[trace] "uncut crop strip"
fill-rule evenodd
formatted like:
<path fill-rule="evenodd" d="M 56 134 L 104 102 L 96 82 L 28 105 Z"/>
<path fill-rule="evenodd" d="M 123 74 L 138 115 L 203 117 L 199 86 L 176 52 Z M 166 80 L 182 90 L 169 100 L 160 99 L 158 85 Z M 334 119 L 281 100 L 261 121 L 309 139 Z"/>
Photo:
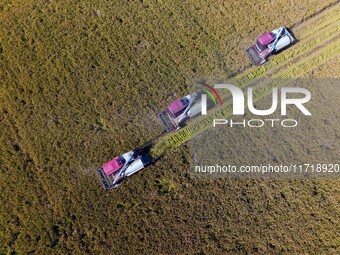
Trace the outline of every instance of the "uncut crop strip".
<path fill-rule="evenodd" d="M 304 22 L 293 30 L 294 34 L 298 37 L 299 41 L 294 47 L 271 58 L 267 64 L 259 67 L 250 69 L 231 79 L 228 82 L 244 88 L 250 85 L 254 86 L 253 78 L 297 78 L 302 76 L 307 72 L 316 68 L 336 56 L 340 53 L 339 33 L 340 21 L 340 17 L 339 4 L 323 12 L 318 16 L 313 18 L 313 22 L 309 22 L 309 29 L 303 29 Z M 155 156 L 159 156 L 174 148 L 178 147 L 183 143 L 187 142 L 190 138 L 199 134 L 211 126 L 212 120 L 216 118 L 223 118 L 231 116 L 232 110 L 232 106 L 230 102 L 223 105 L 223 106 L 213 110 L 208 116 L 202 116 L 191 121 L 189 125 L 174 133 L 167 134 L 156 142 L 152 152 Z M 255 84 L 254 97 L 254 102 L 259 101 L 271 93 L 272 87 L 283 87 L 286 83 L 276 84 L 272 82 L 263 82 L 260 84 Z M 221 95 L 225 97 L 229 90 L 221 90 Z M 317 24 L 312 23 L 317 22 Z"/>
<path fill-rule="evenodd" d="M 231 116 L 232 109 L 232 105 L 227 103 L 223 107 L 215 109 L 212 114 L 207 117 L 204 116 L 191 121 L 190 125 L 174 133 L 169 134 L 159 140 L 156 144 L 153 151 L 156 155 L 160 155 L 166 151 L 177 147 L 181 144 L 187 141 L 192 137 L 197 135 L 210 127 L 213 119 L 218 118 L 223 118 Z M 285 76 L 290 77 L 291 75 L 295 75 L 295 77 L 301 77 L 304 73 L 321 65 L 338 54 L 339 54 L 340 48 L 339 40 L 334 40 L 334 42 L 321 50 L 314 53 L 302 61 L 298 62 L 282 72 Z M 256 87 L 254 94 L 254 101 L 256 102 L 269 95 L 272 87 L 281 87 L 285 85 L 285 82 L 279 85 L 274 83 L 261 83 L 259 87 Z M 279 78 L 282 78 L 281 74 Z"/>

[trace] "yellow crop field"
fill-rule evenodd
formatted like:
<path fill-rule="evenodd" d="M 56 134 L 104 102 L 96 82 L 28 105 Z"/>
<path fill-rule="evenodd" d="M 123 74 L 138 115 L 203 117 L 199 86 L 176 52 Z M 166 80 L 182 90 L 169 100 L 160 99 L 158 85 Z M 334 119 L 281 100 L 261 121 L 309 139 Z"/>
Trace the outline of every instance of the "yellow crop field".
<path fill-rule="evenodd" d="M 339 78 L 340 31 L 340 3 L 335 0 L 316 1 L 278 0 L 254 1 L 139 0 L 123 1 L 28 0 L 24 1 L 2 0 L 0 6 L 0 254 L 307 254 L 339 254 L 339 183 L 337 179 L 266 180 L 258 179 L 219 179 L 213 180 L 192 178 L 188 170 L 190 158 L 187 141 L 208 129 L 208 121 L 201 116 L 177 132 L 164 135 L 162 126 L 156 115 L 170 102 L 188 93 L 192 79 L 225 79 L 245 89 L 258 78 Z M 155 157 L 162 156 L 160 160 L 127 180 L 116 190 L 104 192 L 95 174 L 96 169 L 112 158 L 150 142 L 155 141 L 152 153 Z M 282 26 L 290 27 L 298 41 L 291 47 L 270 57 L 268 62 L 258 67 L 252 67 L 244 51 L 261 33 Z M 277 84 L 262 83 L 255 86 L 257 90 L 256 102 L 261 102 Z M 336 123 L 328 124 L 334 135 L 330 144 L 334 150 L 339 150 L 339 118 Z M 231 104 L 215 109 L 213 116 L 230 116 Z M 251 133 L 243 132 L 231 139 L 250 140 Z M 337 104 L 331 114 L 338 117 L 339 108 Z M 315 153 L 323 149 L 315 142 Z M 340 95 L 332 86 L 333 96 Z M 262 132 L 257 135 L 263 138 L 266 134 Z"/>

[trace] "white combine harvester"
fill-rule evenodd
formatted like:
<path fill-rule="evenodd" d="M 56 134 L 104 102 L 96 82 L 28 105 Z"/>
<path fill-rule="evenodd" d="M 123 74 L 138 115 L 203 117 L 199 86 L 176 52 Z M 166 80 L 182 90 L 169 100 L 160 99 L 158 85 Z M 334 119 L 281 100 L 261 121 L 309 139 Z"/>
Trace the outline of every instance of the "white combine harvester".
<path fill-rule="evenodd" d="M 169 104 L 166 110 L 161 112 L 158 116 L 162 123 L 167 133 L 168 132 L 174 132 L 186 125 L 186 122 L 191 118 L 200 114 L 201 110 L 201 104 L 200 93 L 196 92 L 191 94 L 177 100 Z"/>
<path fill-rule="evenodd" d="M 256 44 L 246 49 L 246 53 L 251 61 L 253 65 L 260 65 L 266 62 L 268 56 L 285 48 L 292 44 L 295 40 L 293 35 L 283 26 L 270 32 L 268 32 L 263 34 L 257 39 Z"/>
<path fill-rule="evenodd" d="M 126 153 L 120 156 L 116 157 L 105 164 L 101 167 L 97 169 L 97 174 L 101 182 L 104 189 L 106 190 L 116 188 L 121 184 L 122 180 L 126 178 L 143 169 L 144 167 L 153 163 L 154 159 L 149 155 L 150 149 L 152 145 L 150 145 L 138 150 L 133 150 Z"/>

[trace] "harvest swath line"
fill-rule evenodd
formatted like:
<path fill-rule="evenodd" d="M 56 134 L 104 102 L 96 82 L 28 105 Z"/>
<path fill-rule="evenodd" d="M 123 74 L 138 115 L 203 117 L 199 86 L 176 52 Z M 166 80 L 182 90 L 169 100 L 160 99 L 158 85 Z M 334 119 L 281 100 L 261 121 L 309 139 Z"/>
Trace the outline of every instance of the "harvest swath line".
<path fill-rule="evenodd" d="M 328 8 L 310 19 L 294 27 L 293 32 L 299 41 L 292 47 L 276 56 L 272 56 L 265 65 L 258 67 L 252 68 L 230 79 L 228 82 L 243 88 L 257 83 L 252 83 L 253 79 L 258 78 L 295 78 L 302 77 L 305 73 L 318 67 L 336 56 L 340 53 L 339 33 L 340 21 L 340 7 L 338 3 Z M 211 119 L 231 116 L 232 111 L 232 107 L 231 103 L 225 103 L 223 106 L 213 110 L 209 116 L 202 116 L 192 120 L 187 127 L 185 127 L 175 133 L 170 133 L 156 141 L 152 151 L 155 156 L 159 156 L 174 148 L 175 148 L 188 141 L 190 138 L 199 134 L 211 126 Z M 285 83 L 280 84 L 262 83 L 256 86 L 254 102 L 258 101 L 269 95 L 273 86 L 282 87 Z M 224 99 L 228 96 L 227 90 L 220 90 L 219 93 Z M 302 29 L 308 24 L 309 29 Z"/>

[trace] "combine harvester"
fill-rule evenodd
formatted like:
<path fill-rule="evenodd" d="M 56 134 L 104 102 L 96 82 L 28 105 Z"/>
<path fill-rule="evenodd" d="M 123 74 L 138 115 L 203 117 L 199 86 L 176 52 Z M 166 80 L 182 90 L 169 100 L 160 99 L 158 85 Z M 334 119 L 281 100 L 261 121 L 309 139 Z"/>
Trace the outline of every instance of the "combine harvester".
<path fill-rule="evenodd" d="M 133 150 L 126 153 L 120 156 L 116 157 L 105 164 L 101 167 L 97 169 L 97 174 L 101 182 L 104 189 L 107 190 L 111 189 L 116 188 L 121 184 L 122 180 L 128 177 L 141 170 L 145 167 L 153 163 L 154 160 L 149 154 L 152 145 L 150 145 L 138 150 Z"/>
<path fill-rule="evenodd" d="M 293 35 L 283 26 L 270 32 L 264 33 L 257 39 L 256 44 L 246 49 L 246 53 L 251 61 L 253 65 L 257 66 L 262 64 L 266 62 L 268 57 L 272 54 L 278 52 L 283 49 L 293 44 L 295 40 Z"/>
<path fill-rule="evenodd" d="M 207 106 L 208 110 L 212 108 L 217 103 L 212 93 L 205 89 L 200 90 L 177 100 L 169 104 L 166 110 L 161 112 L 158 116 L 162 123 L 167 133 L 176 131 L 183 127 L 187 124 L 188 120 L 200 115 L 201 111 L 201 96 L 204 92 L 209 95 L 207 102 Z M 209 86 L 205 84 L 201 83 L 202 85 Z"/>
<path fill-rule="evenodd" d="M 199 114 L 201 111 L 201 101 L 199 93 L 195 92 L 195 93 L 188 95 L 173 102 L 168 105 L 167 109 L 159 114 L 158 116 L 162 123 L 167 133 L 168 132 L 172 132 L 176 131 L 182 127 L 186 125 L 186 123 L 189 118 Z"/>

